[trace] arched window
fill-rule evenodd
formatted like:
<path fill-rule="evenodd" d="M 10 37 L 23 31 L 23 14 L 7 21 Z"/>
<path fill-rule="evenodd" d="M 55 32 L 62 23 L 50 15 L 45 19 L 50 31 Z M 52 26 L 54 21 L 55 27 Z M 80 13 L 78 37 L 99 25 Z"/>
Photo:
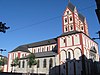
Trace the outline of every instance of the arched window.
<path fill-rule="evenodd" d="M 72 21 L 72 17 L 70 17 L 70 21 Z"/>
<path fill-rule="evenodd" d="M 47 46 L 47 51 L 49 51 L 49 48 Z"/>
<path fill-rule="evenodd" d="M 65 28 L 67 32 L 68 30 L 67 26 L 66 28 Z"/>
<path fill-rule="evenodd" d="M 46 59 L 44 59 L 43 63 L 43 67 L 46 68 Z"/>
<path fill-rule="evenodd" d="M 81 26 L 81 30 L 83 30 L 83 26 Z"/>
<path fill-rule="evenodd" d="M 68 59 L 72 58 L 71 57 L 71 55 L 69 51 L 68 53 Z"/>
<path fill-rule="evenodd" d="M 44 48 L 42 48 L 42 53 L 44 50 Z"/>
<path fill-rule="evenodd" d="M 52 45 L 52 51 L 54 47 Z"/>
<path fill-rule="evenodd" d="M 66 43 L 66 39 L 63 39 L 63 42 Z"/>
<path fill-rule="evenodd" d="M 38 59 L 37 64 L 37 68 L 39 68 L 40 62 Z"/>
<path fill-rule="evenodd" d="M 29 68 L 31 68 L 31 65 L 29 65 Z"/>
<path fill-rule="evenodd" d="M 54 59 L 50 58 L 49 63 L 49 68 L 53 67 L 53 60 Z"/>
<path fill-rule="evenodd" d="M 34 48 L 34 52 L 35 54 L 35 50 Z"/>
<path fill-rule="evenodd" d="M 38 52 L 41 52 L 39 50 L 41 49 L 38 48 Z"/>
<path fill-rule="evenodd" d="M 67 22 L 67 18 L 65 18 L 65 24 Z"/>
<path fill-rule="evenodd" d="M 81 55 L 82 57 L 81 53 L 81 49 L 80 48 L 76 48 L 74 51 L 74 57 L 76 60 L 80 60 Z"/>
<path fill-rule="evenodd" d="M 22 64 L 22 68 L 26 67 L 25 66 L 25 61 L 23 61 Z"/>
<path fill-rule="evenodd" d="M 73 26 L 71 24 L 70 29 L 73 30 Z"/>
<path fill-rule="evenodd" d="M 68 16 L 69 15 L 69 11 L 67 11 Z"/>
<path fill-rule="evenodd" d="M 20 60 L 18 65 L 19 67 L 20 69 L 21 64 Z"/>
<path fill-rule="evenodd" d="M 16 55 L 15 53 L 15 57 L 16 59 Z"/>

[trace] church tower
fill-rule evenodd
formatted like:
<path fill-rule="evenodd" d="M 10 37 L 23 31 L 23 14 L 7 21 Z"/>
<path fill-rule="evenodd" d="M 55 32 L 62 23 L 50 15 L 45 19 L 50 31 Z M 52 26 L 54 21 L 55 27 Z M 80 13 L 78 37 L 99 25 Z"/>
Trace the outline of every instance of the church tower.
<path fill-rule="evenodd" d="M 70 2 L 68 2 L 68 5 L 65 11 L 64 12 L 63 16 L 62 17 L 62 26 L 63 30 L 62 28 L 63 32 L 63 33 L 71 31 L 81 31 L 86 34 L 89 35 L 88 33 L 88 29 L 86 19 L 82 14 L 78 13 L 78 12 L 75 6 Z"/>
<path fill-rule="evenodd" d="M 68 4 L 63 14 L 62 19 L 62 27 L 63 33 L 57 38 L 58 46 L 59 61 L 60 67 L 60 75 L 82 75 L 82 70 L 84 73 L 84 75 L 90 75 L 93 73 L 87 70 L 90 70 L 92 68 L 90 62 L 89 64 L 85 63 L 85 62 L 87 58 L 87 61 L 91 59 L 94 63 L 94 61 L 99 61 L 99 58 L 98 45 L 95 41 L 91 39 L 88 32 L 88 28 L 86 20 L 86 18 L 81 14 L 77 11 L 76 6 L 75 6 L 70 2 L 68 2 Z M 86 67 L 89 66 L 88 68 Z"/>

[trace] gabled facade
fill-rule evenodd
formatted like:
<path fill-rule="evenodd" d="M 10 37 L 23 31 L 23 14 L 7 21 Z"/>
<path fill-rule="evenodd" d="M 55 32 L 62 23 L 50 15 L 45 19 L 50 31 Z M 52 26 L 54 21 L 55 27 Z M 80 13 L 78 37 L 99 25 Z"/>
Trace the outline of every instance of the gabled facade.
<path fill-rule="evenodd" d="M 73 4 L 69 2 L 67 8 L 66 8 L 62 17 L 62 23 L 63 27 L 62 25 L 63 29 L 62 29 L 64 34 L 64 32 L 77 31 L 81 31 L 88 35 L 90 35 L 88 33 L 88 29 L 86 19 L 82 14 L 78 13 L 77 9 L 76 8 Z"/>
<path fill-rule="evenodd" d="M 84 74 L 82 73 L 89 75 L 87 74 L 92 74 L 91 69 L 91 64 L 90 60 L 98 62 L 99 61 L 98 44 L 89 37 L 88 28 L 87 24 L 86 19 L 83 15 L 78 12 L 76 8 L 73 4 L 69 2 L 67 8 L 66 8 L 62 17 L 62 29 L 63 33 L 59 36 L 55 38 L 38 42 L 24 45 L 20 46 L 12 51 L 8 53 L 8 72 L 10 72 L 12 71 L 12 67 L 10 66 L 14 58 L 16 57 L 20 58 L 19 63 L 20 61 L 19 67 L 15 67 L 14 66 L 13 71 L 18 72 L 26 73 L 28 72 L 32 73 L 32 72 L 40 74 L 38 73 L 40 73 L 52 75 L 79 75 Z M 27 65 L 27 55 L 31 54 L 29 53 L 34 53 L 35 57 L 36 55 L 36 59 L 38 63 L 38 64 L 34 66 L 34 70 L 32 70 L 32 68 Z"/>

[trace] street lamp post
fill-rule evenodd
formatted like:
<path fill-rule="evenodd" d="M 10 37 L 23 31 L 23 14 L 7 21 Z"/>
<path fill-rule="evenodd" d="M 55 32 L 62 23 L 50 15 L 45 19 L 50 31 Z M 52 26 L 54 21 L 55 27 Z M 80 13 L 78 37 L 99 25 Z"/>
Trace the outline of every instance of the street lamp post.
<path fill-rule="evenodd" d="M 0 49 L 1 53 L 2 56 L 2 52 L 7 50 L 5 49 Z"/>
<path fill-rule="evenodd" d="M 91 38 L 94 40 L 99 39 L 100 41 L 100 31 L 96 32 L 96 35 L 97 33 L 99 37 L 97 38 Z"/>
<path fill-rule="evenodd" d="M 1 53 L 1 61 L 3 56 L 2 55 L 3 50 L 4 51 L 7 51 L 4 49 L 0 49 Z M 2 65 L 4 69 L 4 60 L 3 58 L 3 62 Z"/>

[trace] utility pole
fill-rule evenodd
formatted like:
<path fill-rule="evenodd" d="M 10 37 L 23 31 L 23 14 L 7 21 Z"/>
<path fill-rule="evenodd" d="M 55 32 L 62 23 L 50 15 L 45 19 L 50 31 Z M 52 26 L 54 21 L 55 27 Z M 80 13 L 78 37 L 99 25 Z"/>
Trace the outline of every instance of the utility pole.
<path fill-rule="evenodd" d="M 5 23 L 0 22 L 0 32 L 1 32 L 5 33 L 7 29 L 11 28 L 9 27 L 4 26 L 7 24 Z"/>

